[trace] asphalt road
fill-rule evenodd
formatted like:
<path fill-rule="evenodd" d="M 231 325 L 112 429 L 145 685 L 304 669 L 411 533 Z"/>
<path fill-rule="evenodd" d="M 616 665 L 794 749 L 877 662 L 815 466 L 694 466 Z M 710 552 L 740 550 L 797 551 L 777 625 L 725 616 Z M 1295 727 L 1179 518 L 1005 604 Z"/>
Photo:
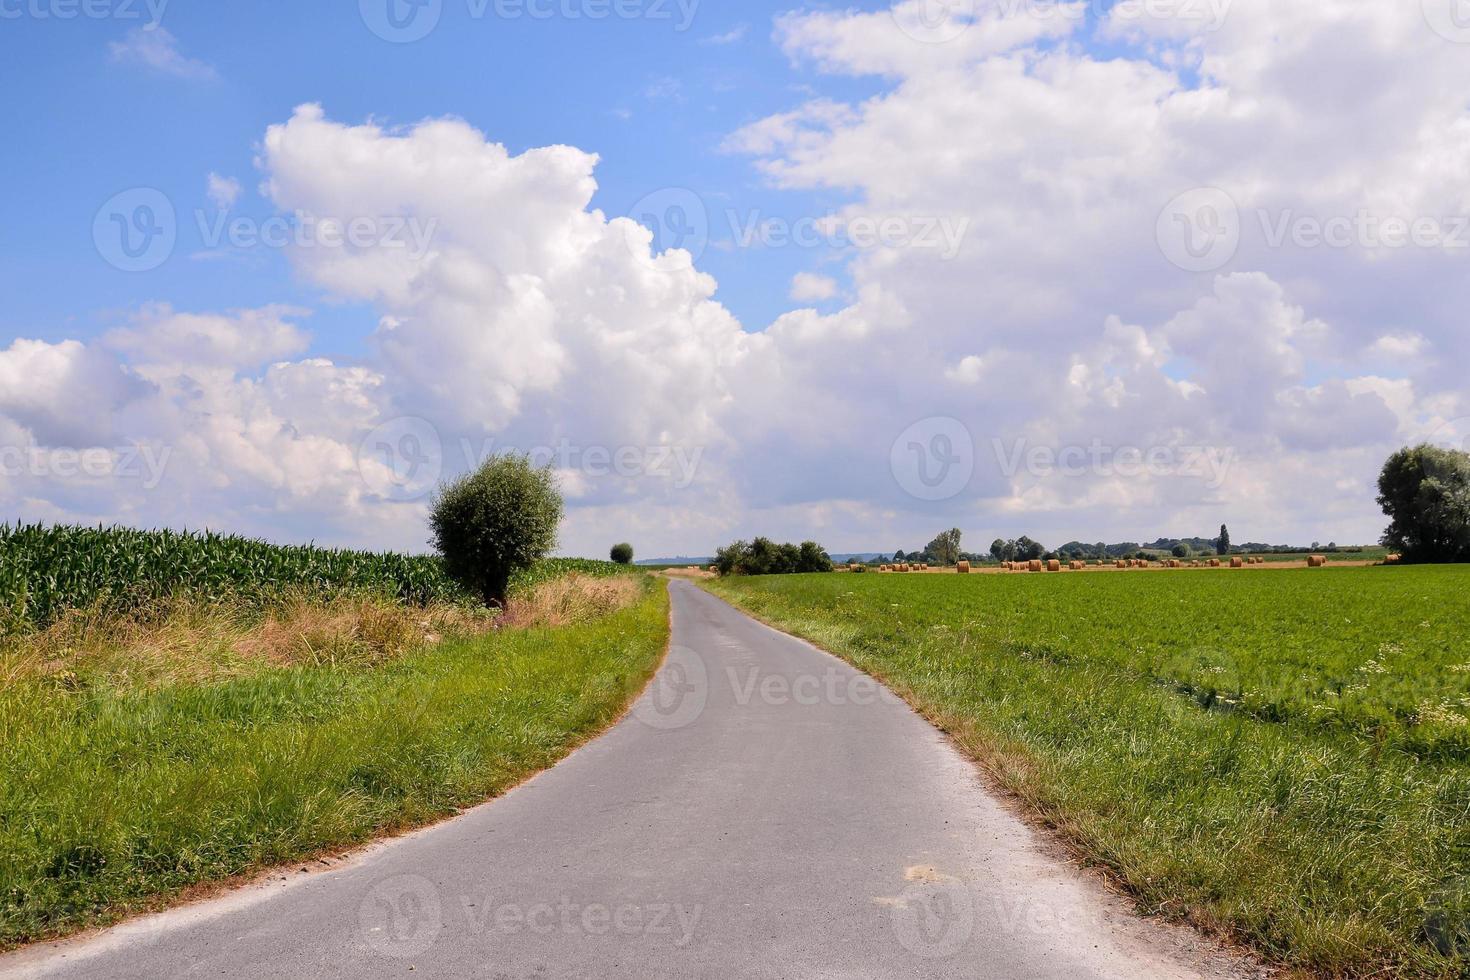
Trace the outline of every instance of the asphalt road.
<path fill-rule="evenodd" d="M 1248 970 L 1182 930 L 1139 920 L 1092 877 L 1073 868 L 984 789 L 974 770 L 941 735 L 875 682 L 809 645 L 762 626 L 686 582 L 672 582 L 674 639 L 667 664 L 629 717 L 604 736 L 511 793 L 443 825 L 377 846 L 327 871 L 293 870 L 229 896 L 0 961 L 0 975 L 93 978 L 231 977 L 738 978 L 1055 978 L 1226 977 Z"/>

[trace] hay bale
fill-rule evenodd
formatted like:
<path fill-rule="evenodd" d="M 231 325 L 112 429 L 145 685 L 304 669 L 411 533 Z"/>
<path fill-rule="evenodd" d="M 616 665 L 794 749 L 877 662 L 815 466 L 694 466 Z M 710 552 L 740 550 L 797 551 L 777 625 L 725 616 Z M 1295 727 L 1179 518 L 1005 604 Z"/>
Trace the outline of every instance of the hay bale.
<path fill-rule="evenodd" d="M 1325 567 L 1328 560 L 1326 556 L 1322 555 L 1312 555 L 1307 558 L 1308 567 L 1316 568 Z"/>
<path fill-rule="evenodd" d="M 957 574 L 968 574 L 972 568 L 968 561 L 962 561 L 957 564 Z"/>
<path fill-rule="evenodd" d="M 1209 567 L 1213 567 L 1216 568 L 1221 567 L 1222 563 L 1221 559 L 1217 558 L 1209 559 Z"/>
<path fill-rule="evenodd" d="M 1080 560 L 1072 562 L 1071 566 L 1074 571 L 1087 569 L 1087 565 L 1085 561 Z"/>
<path fill-rule="evenodd" d="M 1386 556 L 1385 560 L 1385 564 L 1399 564 L 1402 560 L 1402 556 L 1398 554 L 1391 554 Z"/>
<path fill-rule="evenodd" d="M 1239 557 L 1231 558 L 1231 568 L 1240 568 L 1244 567 L 1244 563 L 1243 559 Z"/>
<path fill-rule="evenodd" d="M 1128 567 L 1128 563 L 1123 559 L 1117 559 L 1115 563 L 1115 567 L 1119 569 L 1123 569 Z"/>
<path fill-rule="evenodd" d="M 1047 572 L 1057 572 L 1061 571 L 1061 564 L 1059 560 L 1055 559 L 1052 559 L 1047 562 Z"/>
<path fill-rule="evenodd" d="M 1030 560 L 1027 564 L 1027 568 L 1029 572 L 1041 572 L 1043 569 L 1043 563 L 1039 560 Z"/>

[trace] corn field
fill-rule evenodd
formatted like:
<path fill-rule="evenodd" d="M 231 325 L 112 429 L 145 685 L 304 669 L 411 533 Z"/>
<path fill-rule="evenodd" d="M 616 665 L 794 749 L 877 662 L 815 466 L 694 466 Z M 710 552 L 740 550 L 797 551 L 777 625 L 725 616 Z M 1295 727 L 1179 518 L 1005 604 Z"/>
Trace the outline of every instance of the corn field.
<path fill-rule="evenodd" d="M 67 609 L 98 605 L 124 610 L 169 596 L 185 595 L 205 601 L 256 600 L 289 591 L 326 598 L 348 592 L 376 592 L 417 604 L 465 598 L 458 586 L 447 578 L 437 558 L 328 549 L 305 546 L 279 546 L 252 539 L 209 533 L 0 524 L 0 628 L 10 632 L 45 627 Z"/>
<path fill-rule="evenodd" d="M 148 531 L 120 528 L 0 524 L 0 632 L 17 632 L 46 627 L 67 609 L 102 606 L 123 612 L 166 597 L 185 596 L 203 601 L 261 601 L 287 592 L 325 599 L 348 593 L 386 594 L 409 604 L 471 601 L 471 597 L 447 575 L 439 558 L 302 546 L 282 546 L 248 538 L 205 532 Z M 548 559 L 514 577 L 513 592 L 572 572 L 594 575 L 618 574 L 623 568 L 608 562 L 573 559 Z"/>

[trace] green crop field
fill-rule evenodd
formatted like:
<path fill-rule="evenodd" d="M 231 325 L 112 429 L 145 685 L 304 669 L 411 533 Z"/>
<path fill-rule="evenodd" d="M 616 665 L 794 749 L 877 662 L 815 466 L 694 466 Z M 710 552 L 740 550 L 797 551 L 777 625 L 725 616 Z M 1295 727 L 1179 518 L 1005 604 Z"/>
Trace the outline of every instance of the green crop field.
<path fill-rule="evenodd" d="M 104 528 L 0 524 L 0 632 L 21 632 L 50 625 L 65 609 L 104 606 L 116 612 L 184 596 L 201 601 L 252 601 L 288 593 L 312 599 L 328 599 L 350 593 L 382 594 L 414 605 L 468 601 L 470 597 L 446 575 L 438 557 L 281 545 L 222 534 Z M 573 571 L 593 575 L 619 574 L 627 569 L 609 562 L 553 558 L 519 575 L 512 584 L 513 592 Z"/>
<path fill-rule="evenodd" d="M 1098 573 L 1045 576 L 801 576 L 722 580 L 707 586 L 761 618 L 811 639 L 893 685 L 1092 862 L 1105 868 L 1150 912 L 1190 921 L 1252 946 L 1272 960 L 1323 975 L 1459 977 L 1470 967 L 1470 567 L 1372 567 L 1315 570 Z"/>

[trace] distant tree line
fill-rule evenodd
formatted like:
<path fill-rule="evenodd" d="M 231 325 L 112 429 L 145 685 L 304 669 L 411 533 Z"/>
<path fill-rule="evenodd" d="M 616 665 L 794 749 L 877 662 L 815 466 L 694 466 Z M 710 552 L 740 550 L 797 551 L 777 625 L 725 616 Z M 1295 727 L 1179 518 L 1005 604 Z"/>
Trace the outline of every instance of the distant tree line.
<path fill-rule="evenodd" d="M 833 571 L 833 564 L 828 552 L 815 542 L 807 541 L 800 544 L 778 544 L 765 537 L 757 537 L 752 542 L 738 541 L 716 551 L 715 564 L 721 576 L 738 575 L 771 575 L 828 572 Z"/>

